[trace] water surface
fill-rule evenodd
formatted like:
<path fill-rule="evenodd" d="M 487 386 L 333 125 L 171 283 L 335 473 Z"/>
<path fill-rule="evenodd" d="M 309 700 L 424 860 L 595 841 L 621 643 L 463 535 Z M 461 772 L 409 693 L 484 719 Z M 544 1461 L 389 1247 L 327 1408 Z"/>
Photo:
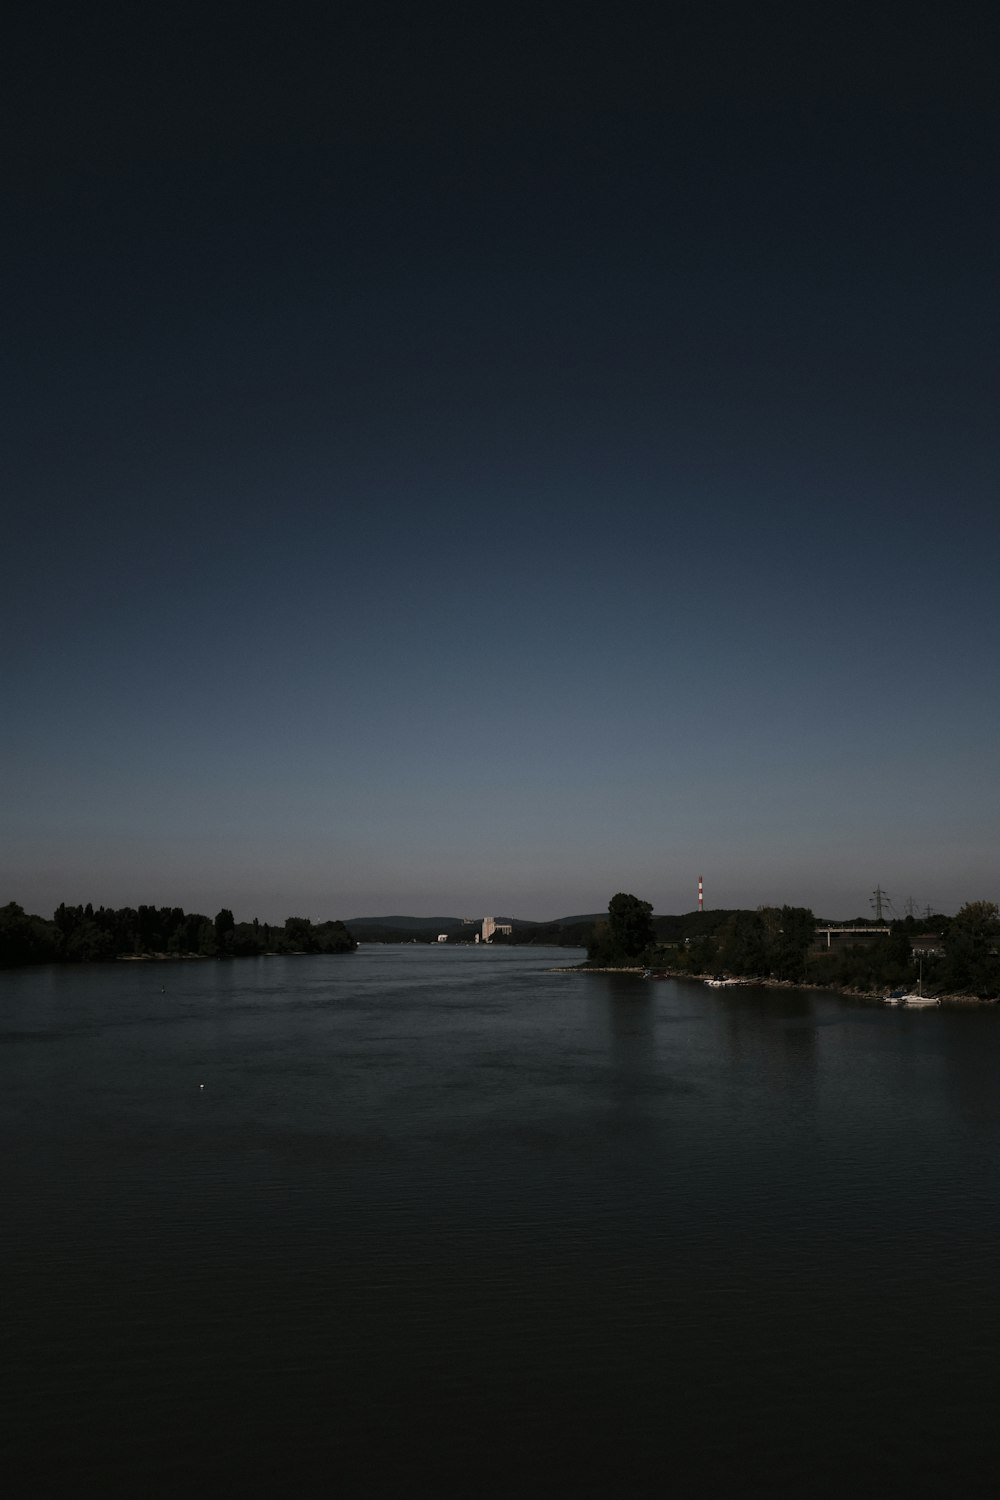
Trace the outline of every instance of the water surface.
<path fill-rule="evenodd" d="M 4 1141 L 0 1279 L 6 1298 L 4 1369 L 13 1493 L 409 1495 L 429 1487 L 446 1494 L 986 1495 L 998 1467 L 992 1394 L 1000 1337 L 995 1268 L 1000 1214 L 999 1013 L 883 1010 L 818 992 L 711 990 L 697 984 L 551 972 L 575 956 L 554 950 L 372 947 L 344 956 L 19 971 L 0 975 L 0 1117 Z"/>

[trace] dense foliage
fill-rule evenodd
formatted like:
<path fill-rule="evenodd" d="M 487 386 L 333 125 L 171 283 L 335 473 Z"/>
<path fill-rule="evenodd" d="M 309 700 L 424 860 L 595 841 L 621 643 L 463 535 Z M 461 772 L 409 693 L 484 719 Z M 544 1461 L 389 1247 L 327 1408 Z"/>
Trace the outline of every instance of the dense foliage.
<path fill-rule="evenodd" d="M 724 973 L 734 976 L 802 982 L 807 978 L 808 956 L 814 940 L 816 920 L 810 909 L 787 906 L 763 907 L 753 910 L 695 913 L 684 935 L 660 944 L 646 956 L 651 964 L 667 964 L 678 971 L 700 974 Z"/>
<path fill-rule="evenodd" d="M 876 931 L 874 923 L 858 918 L 849 925 L 862 930 L 828 944 L 816 934 L 817 920 L 809 909 L 789 906 L 700 912 L 652 919 L 650 940 L 641 948 L 638 939 L 644 909 L 647 919 L 651 908 L 634 897 L 618 895 L 610 904 L 608 921 L 595 924 L 588 940 L 588 962 L 594 967 L 645 966 L 680 974 L 719 975 L 835 987 L 877 993 L 898 987 L 914 988 L 919 979 L 928 994 L 969 995 L 984 999 L 1000 999 L 1000 911 L 994 902 L 970 902 L 952 919 L 937 915 L 920 922 L 911 916 L 893 923 L 887 933 Z"/>
<path fill-rule="evenodd" d="M 340 920 L 314 924 L 307 918 L 289 917 L 281 927 L 257 921 L 236 923 L 230 910 L 222 909 L 213 919 L 175 907 L 142 906 L 118 909 L 60 905 L 50 921 L 24 912 L 16 903 L 0 908 L 0 967 L 34 963 L 107 961 L 122 957 L 150 956 L 223 958 L 278 953 L 345 953 L 358 945 Z"/>
<path fill-rule="evenodd" d="M 588 942 L 588 960 L 592 965 L 604 967 L 631 966 L 643 961 L 653 942 L 652 904 L 627 893 L 618 893 L 610 900 L 607 921 L 595 924 Z"/>

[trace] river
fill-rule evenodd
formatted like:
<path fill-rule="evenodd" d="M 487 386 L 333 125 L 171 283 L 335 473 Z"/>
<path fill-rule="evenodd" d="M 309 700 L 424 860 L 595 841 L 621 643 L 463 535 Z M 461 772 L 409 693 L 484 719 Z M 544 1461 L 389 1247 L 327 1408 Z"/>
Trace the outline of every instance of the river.
<path fill-rule="evenodd" d="M 562 949 L 363 946 L 355 955 L 37 969 L 0 973 L 0 1120 L 3 1136 L 0 1284 L 4 1294 L 5 1495 L 369 1495 L 977 1496 L 992 1493 L 1000 1460 L 993 1387 L 999 1355 L 1000 1009 L 890 1011 L 829 994 L 554 972 L 578 957 Z"/>

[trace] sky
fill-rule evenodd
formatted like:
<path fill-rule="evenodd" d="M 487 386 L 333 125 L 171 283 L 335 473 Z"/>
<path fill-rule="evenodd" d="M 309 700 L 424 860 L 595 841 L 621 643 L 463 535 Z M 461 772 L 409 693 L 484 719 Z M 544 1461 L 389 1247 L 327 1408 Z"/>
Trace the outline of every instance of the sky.
<path fill-rule="evenodd" d="M 3 492 L 0 897 L 46 915 L 60 902 L 234 910 L 237 920 L 491 913 L 541 919 L 601 910 L 622 889 L 669 913 L 693 909 L 700 874 L 708 907 L 803 904 L 830 918 L 866 915 L 877 885 L 900 913 L 1000 897 L 998 622 L 998 16 L 986 7 L 552 6 L 345 5 L 323 8 L 47 7 L 11 34 L 4 92 Z"/>

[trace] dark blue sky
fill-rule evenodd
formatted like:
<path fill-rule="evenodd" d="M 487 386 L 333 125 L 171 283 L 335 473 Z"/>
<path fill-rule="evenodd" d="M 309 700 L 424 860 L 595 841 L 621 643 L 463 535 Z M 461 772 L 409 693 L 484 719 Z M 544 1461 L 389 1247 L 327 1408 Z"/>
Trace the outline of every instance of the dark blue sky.
<path fill-rule="evenodd" d="M 49 11 L 14 41 L 7 157 L 3 607 L 5 787 L 0 896 L 47 913 L 59 902 L 168 903 L 272 919 L 401 911 L 546 917 L 601 908 L 622 887 L 666 910 L 689 910 L 702 872 L 709 906 L 799 902 L 833 916 L 864 912 L 873 886 L 942 910 L 998 892 L 997 497 L 997 21 L 984 7 L 925 17 L 871 5 L 819 21 L 792 10 L 713 6 L 497 10 L 362 5 L 315 24 L 307 11 L 241 14 Z"/>

